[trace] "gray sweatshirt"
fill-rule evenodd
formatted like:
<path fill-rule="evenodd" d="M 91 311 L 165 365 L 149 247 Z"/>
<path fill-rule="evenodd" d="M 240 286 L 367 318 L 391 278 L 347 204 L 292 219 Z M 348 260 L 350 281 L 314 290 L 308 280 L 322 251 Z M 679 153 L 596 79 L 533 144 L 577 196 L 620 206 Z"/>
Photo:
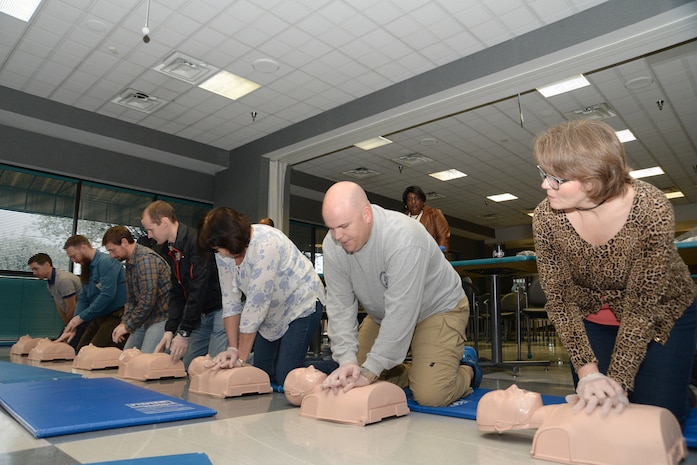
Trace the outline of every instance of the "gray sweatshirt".
<path fill-rule="evenodd" d="M 379 334 L 363 366 L 372 372 L 378 374 L 401 363 L 407 355 L 416 324 L 435 314 L 451 311 L 465 297 L 460 278 L 423 225 L 402 213 L 387 210 L 372 204 L 373 224 L 369 240 L 357 253 L 349 254 L 328 233 L 323 242 L 324 274 L 327 292 L 328 335 L 330 339 L 333 357 L 338 363 L 357 362 L 357 314 L 359 302 L 380 327 Z"/>

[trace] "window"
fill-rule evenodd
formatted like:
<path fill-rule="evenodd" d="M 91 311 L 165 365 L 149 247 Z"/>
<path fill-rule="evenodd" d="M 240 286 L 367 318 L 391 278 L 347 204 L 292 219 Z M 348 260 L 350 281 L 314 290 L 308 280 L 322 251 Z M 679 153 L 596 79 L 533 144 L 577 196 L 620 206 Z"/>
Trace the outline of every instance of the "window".
<path fill-rule="evenodd" d="M 208 204 L 166 197 L 148 193 L 12 167 L 0 164 L 0 236 L 3 246 L 3 252 L 0 256 L 0 270 L 12 272 L 28 272 L 27 259 L 36 253 L 43 252 L 51 256 L 54 266 L 61 269 L 71 269 L 71 265 L 63 249 L 64 241 L 73 234 L 81 234 L 89 238 L 95 248 L 105 251 L 101 246 L 102 237 L 108 228 L 114 225 L 123 225 L 129 227 L 136 238 L 146 234 L 140 223 L 140 216 L 144 208 L 155 199 L 165 200 L 174 206 L 179 221 L 195 227 L 212 207 Z"/>
<path fill-rule="evenodd" d="M 325 227 L 291 220 L 289 236 L 298 248 L 302 252 L 308 257 L 313 264 L 318 274 L 323 274 L 323 265 L 322 242 L 328 231 Z"/>

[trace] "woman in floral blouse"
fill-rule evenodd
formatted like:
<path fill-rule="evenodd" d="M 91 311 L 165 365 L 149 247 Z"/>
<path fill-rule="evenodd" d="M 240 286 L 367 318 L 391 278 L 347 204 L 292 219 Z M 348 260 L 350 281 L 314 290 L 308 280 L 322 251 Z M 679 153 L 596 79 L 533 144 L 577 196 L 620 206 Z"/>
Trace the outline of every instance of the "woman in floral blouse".
<path fill-rule="evenodd" d="M 245 216 L 230 208 L 221 207 L 212 209 L 206 216 L 199 234 L 199 248 L 214 251 L 222 295 L 224 323 L 229 343 L 229 348 L 214 359 L 218 367 L 227 368 L 244 365 L 254 350 L 253 365 L 268 373 L 272 383 L 283 384 L 286 376 L 290 371 L 303 365 L 312 338 L 319 326 L 323 309 L 324 287 L 311 262 L 280 230 L 265 225 L 251 224 Z"/>

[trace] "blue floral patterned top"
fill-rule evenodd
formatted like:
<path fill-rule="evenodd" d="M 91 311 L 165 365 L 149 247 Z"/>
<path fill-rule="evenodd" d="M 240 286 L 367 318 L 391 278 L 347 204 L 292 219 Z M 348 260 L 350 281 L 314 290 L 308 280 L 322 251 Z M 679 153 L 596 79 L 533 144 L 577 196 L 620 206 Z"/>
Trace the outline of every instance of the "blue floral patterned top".
<path fill-rule="evenodd" d="M 215 255 L 221 287 L 223 308 L 223 317 L 241 314 L 240 333 L 252 333 L 256 331 L 269 341 L 277 340 L 285 334 L 290 323 L 296 319 L 310 315 L 316 310 L 316 300 L 325 301 L 324 287 L 310 260 L 298 249 L 292 241 L 279 230 L 268 226 L 255 224 L 248 248 L 241 264 L 237 266 L 233 258 Z"/>

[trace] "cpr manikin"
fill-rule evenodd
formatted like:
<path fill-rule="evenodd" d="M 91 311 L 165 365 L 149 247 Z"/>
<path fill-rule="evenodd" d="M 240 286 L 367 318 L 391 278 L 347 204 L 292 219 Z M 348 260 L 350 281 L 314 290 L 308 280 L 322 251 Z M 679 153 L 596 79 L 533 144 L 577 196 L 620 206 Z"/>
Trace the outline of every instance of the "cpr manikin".
<path fill-rule="evenodd" d="M 74 360 L 75 356 L 75 349 L 66 342 L 57 342 L 46 339 L 42 339 L 28 353 L 28 359 L 34 361 Z"/>
<path fill-rule="evenodd" d="M 210 355 L 195 357 L 189 365 L 190 386 L 188 391 L 199 394 L 204 394 L 216 397 L 234 397 L 246 394 L 260 394 L 273 392 L 268 374 L 259 368 L 249 365 L 223 369 L 215 367 L 215 363 Z"/>
<path fill-rule="evenodd" d="M 172 361 L 170 355 L 165 353 L 143 353 L 137 348 L 123 350 L 119 358 L 119 364 L 117 376 L 124 378 L 144 381 L 171 377 L 176 378 L 186 377 L 186 373 L 182 360 Z"/>
<path fill-rule="evenodd" d="M 119 366 L 122 350 L 116 347 L 98 347 L 90 343 L 82 347 L 73 361 L 72 367 L 77 369 L 92 370 L 110 368 L 116 368 Z"/>
<path fill-rule="evenodd" d="M 567 403 L 543 406 L 540 394 L 519 389 L 515 384 L 505 390 L 495 390 L 484 395 L 478 403 L 476 419 L 480 431 L 502 433 L 510 430 L 535 429 L 531 454 L 535 458 L 570 464 L 617 465 L 649 464 L 654 465 L 675 465 L 685 458 L 687 453 L 686 444 L 677 420 L 666 408 L 631 403 L 621 414 L 612 413 L 604 417 L 598 409 L 589 414 L 585 412 L 574 413 L 572 404 Z"/>
<path fill-rule="evenodd" d="M 327 375 L 317 370 L 312 366 L 292 370 L 287 376 L 284 385 L 284 392 L 290 403 L 301 407 L 300 415 L 305 417 L 363 426 L 367 424 L 376 422 L 388 417 L 408 415 L 409 411 L 406 402 L 406 396 L 403 390 L 395 384 L 383 381 L 379 381 L 366 386 L 358 387 L 345 392 L 341 390 L 323 390 L 321 386 Z"/>
<path fill-rule="evenodd" d="M 42 341 L 48 341 L 48 338 L 34 338 L 28 335 L 25 335 L 20 337 L 16 343 L 11 347 L 10 354 L 13 355 L 28 355 L 31 350 Z"/>

